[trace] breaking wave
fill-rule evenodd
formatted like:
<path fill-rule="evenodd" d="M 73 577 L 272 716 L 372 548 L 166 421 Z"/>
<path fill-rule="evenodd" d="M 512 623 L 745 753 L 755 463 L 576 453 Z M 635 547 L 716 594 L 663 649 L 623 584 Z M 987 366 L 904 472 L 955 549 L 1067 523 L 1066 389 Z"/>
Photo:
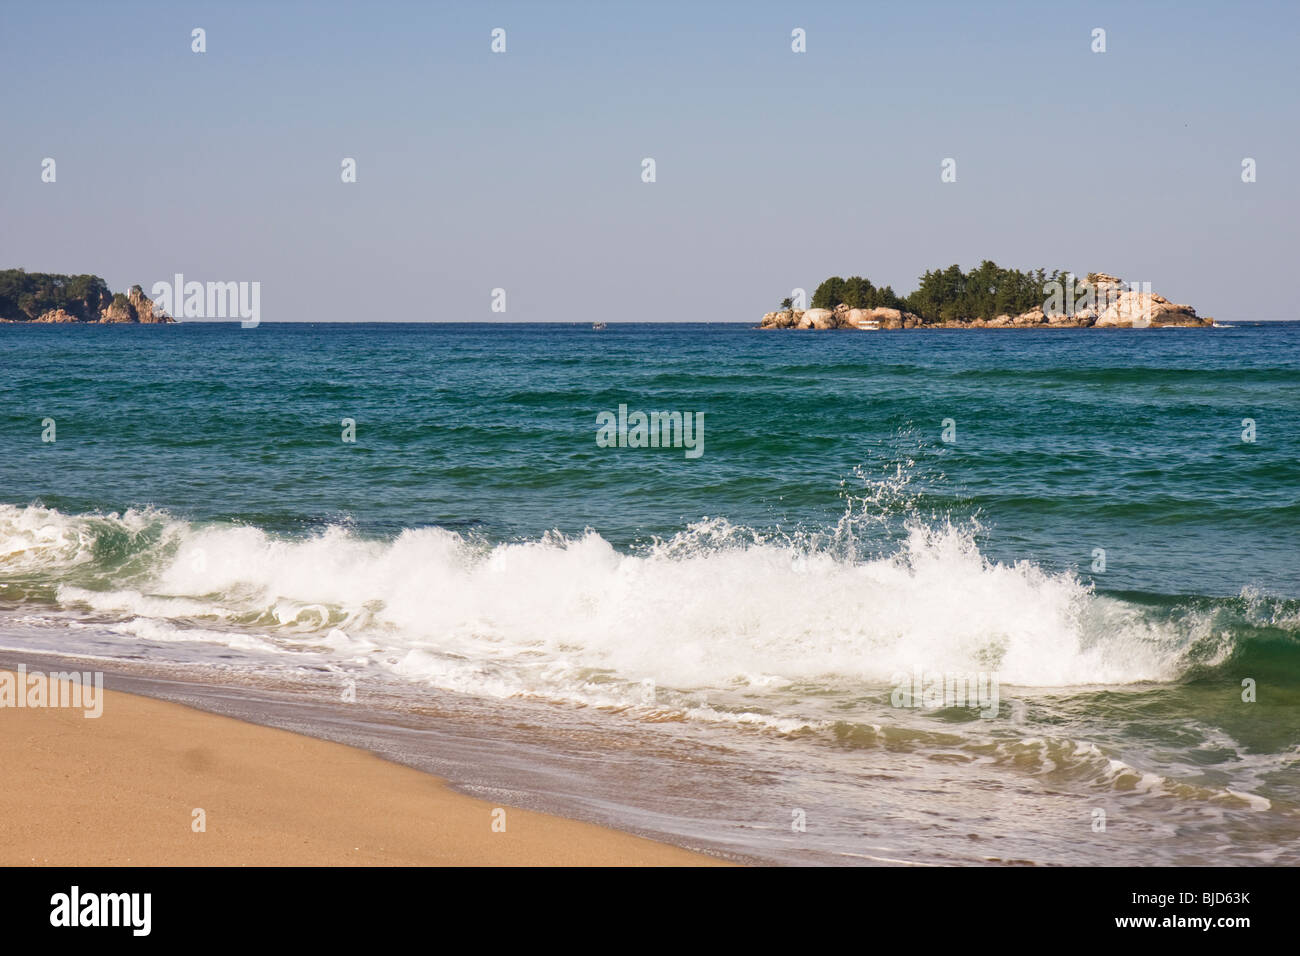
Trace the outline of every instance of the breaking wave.
<path fill-rule="evenodd" d="M 831 536 L 774 536 L 712 518 L 633 550 L 619 551 L 594 530 L 574 537 L 553 533 L 528 541 L 493 543 L 438 527 L 407 529 L 390 539 L 367 538 L 339 525 L 308 537 L 281 537 L 247 525 L 195 525 L 156 509 L 104 515 L 70 515 L 38 506 L 0 506 L 0 599 L 7 608 L 43 608 L 106 625 L 125 641 L 144 645 L 202 643 L 344 664 L 375 666 L 404 679 L 485 696 L 530 695 L 622 707 L 646 701 L 646 688 L 744 690 L 753 700 L 795 689 L 876 686 L 909 672 L 994 672 L 1004 684 L 1049 688 L 1175 681 L 1221 664 L 1235 651 L 1241 628 L 1224 626 L 1224 613 L 1260 616 L 1261 597 L 1249 594 L 1237 602 L 1190 601 L 1176 608 L 1099 595 L 1070 572 L 1049 572 L 1030 562 L 998 563 L 981 554 L 972 529 L 910 520 L 894 552 L 868 558 L 843 547 L 843 528 Z M 1297 629 L 1296 609 L 1271 605 L 1267 628 Z"/>

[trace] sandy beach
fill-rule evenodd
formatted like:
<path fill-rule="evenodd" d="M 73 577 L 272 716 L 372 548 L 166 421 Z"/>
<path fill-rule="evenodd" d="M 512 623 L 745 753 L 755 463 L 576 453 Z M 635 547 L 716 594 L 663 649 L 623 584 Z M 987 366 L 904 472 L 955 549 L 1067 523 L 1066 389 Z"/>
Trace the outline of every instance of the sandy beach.
<path fill-rule="evenodd" d="M 721 865 L 713 858 L 597 826 L 484 802 L 456 793 L 436 777 L 383 760 L 365 751 L 122 692 L 104 691 L 103 715 L 93 720 L 74 708 L 0 708 L 0 759 L 7 770 L 0 796 L 0 865 Z M 504 809 L 504 833 L 492 828 Z M 201 810 L 204 828 L 196 831 L 197 810 Z"/>

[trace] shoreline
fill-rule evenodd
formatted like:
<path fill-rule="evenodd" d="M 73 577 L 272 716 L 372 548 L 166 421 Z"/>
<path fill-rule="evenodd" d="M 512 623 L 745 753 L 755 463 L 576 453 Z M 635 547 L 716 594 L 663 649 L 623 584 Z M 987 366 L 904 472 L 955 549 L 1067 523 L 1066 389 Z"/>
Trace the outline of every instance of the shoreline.
<path fill-rule="evenodd" d="M 443 778 L 386 759 L 373 751 L 127 691 L 107 689 L 99 719 L 70 708 L 0 708 L 0 754 L 8 771 L 0 805 L 0 865 L 194 865 L 217 866 L 262 865 L 595 865 L 727 865 L 718 858 L 607 827 L 462 794 Z M 29 672 L 77 669 L 71 658 L 56 667 L 29 666 Z"/>
<path fill-rule="evenodd" d="M 914 314 L 894 309 L 814 309 L 766 313 L 754 330 L 833 331 L 885 331 L 972 330 L 991 331 L 1014 330 L 1092 330 L 1109 331 L 1163 329 L 1190 329 L 1224 327 L 1212 317 L 1197 317 L 1190 307 L 1176 305 L 1176 309 L 1187 309 L 1189 314 L 1177 312 L 1170 317 L 1125 314 L 1124 319 L 1095 313 L 1047 315 L 1040 309 L 1014 316 L 1000 315 L 991 319 L 979 318 L 928 321 Z"/>
<path fill-rule="evenodd" d="M 1193 306 L 1176 303 L 1152 291 L 1150 282 L 1134 283 L 1106 273 L 1092 272 L 1079 280 L 1070 272 L 1003 269 L 986 259 L 979 267 L 964 274 L 958 265 L 936 271 L 926 270 L 914 292 L 900 299 L 888 285 L 878 288 L 862 276 L 828 278 L 818 286 L 809 309 L 802 306 L 802 290 L 794 290 L 777 311 L 765 314 L 758 328 L 893 330 L 925 327 L 966 329 L 1043 327 L 1084 328 L 1213 327 L 1214 318 L 1199 316 Z"/>

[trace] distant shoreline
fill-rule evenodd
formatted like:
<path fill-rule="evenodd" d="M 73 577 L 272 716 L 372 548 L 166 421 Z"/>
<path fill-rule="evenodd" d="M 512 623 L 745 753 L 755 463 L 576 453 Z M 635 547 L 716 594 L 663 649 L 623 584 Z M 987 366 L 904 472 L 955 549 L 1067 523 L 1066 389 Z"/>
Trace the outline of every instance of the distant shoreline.
<path fill-rule="evenodd" d="M 45 273 L 30 273 L 20 269 L 0 270 L 0 323 L 13 325 L 50 324 L 66 325 L 129 324 L 155 325 L 175 323 L 175 319 L 163 309 L 158 309 L 139 285 L 132 285 L 127 293 L 113 293 L 101 277 L 89 274 L 74 275 Z"/>
<path fill-rule="evenodd" d="M 966 274 L 957 265 L 924 274 L 916 291 L 903 298 L 860 277 L 826 279 L 816 290 L 810 309 L 798 310 L 793 297 L 783 300 L 781 309 L 764 315 L 758 327 L 764 329 L 867 330 L 1045 328 L 1084 328 L 1213 327 L 1213 317 L 1200 317 L 1191 305 L 1179 304 L 1152 292 L 1149 283 L 1130 283 L 1106 273 L 1090 273 L 1080 281 L 1070 273 L 1003 269 L 988 260 Z M 802 290 L 794 290 L 802 301 Z"/>
<path fill-rule="evenodd" d="M 328 320 L 296 320 L 262 321 L 258 327 L 384 326 L 431 327 L 465 327 L 502 328 L 532 326 L 576 329 L 590 331 L 590 322 L 567 320 L 431 320 L 332 319 Z M 609 320 L 607 331 L 647 326 L 668 328 L 698 326 L 729 326 L 756 331 L 767 331 L 769 327 L 755 324 L 751 318 L 701 321 L 626 320 Z M 1207 318 L 1206 323 L 1193 326 L 1165 325 L 1145 328 L 1225 328 L 1295 324 L 1299 319 L 1236 320 L 1225 322 Z M 969 325 L 924 324 L 910 328 L 905 331 L 945 331 L 973 329 L 999 331 L 1005 327 L 992 325 Z M 239 327 L 238 320 L 213 320 L 173 320 L 163 325 L 180 327 Z M 160 323 L 113 323 L 80 321 L 60 324 L 88 328 L 155 325 Z M 0 327 L 42 328 L 58 324 L 0 319 Z M 1037 327 L 1047 329 L 1062 329 L 1097 328 L 1092 325 L 1048 324 Z M 1130 329 L 1140 331 L 1145 329 L 1102 325 L 1102 329 Z M 1005 328 L 1017 329 L 1026 327 L 1013 325 Z"/>
<path fill-rule="evenodd" d="M 913 324 L 883 325 L 878 318 L 865 319 L 859 324 L 844 324 L 828 325 L 798 324 L 805 313 L 796 313 L 792 324 L 776 324 L 766 320 L 754 328 L 763 330 L 782 328 L 801 330 L 845 331 L 927 331 L 982 330 L 993 331 L 1027 329 L 1047 330 L 1060 329 L 1142 330 L 1146 329 L 1231 327 L 1208 317 L 1195 321 L 1137 324 L 1130 322 L 1100 325 L 1094 322 L 1080 321 L 1068 316 L 1046 321 L 1017 321 L 1015 316 L 1010 322 L 988 321 L 982 319 L 968 320 L 954 320 L 938 323 L 917 322 Z"/>

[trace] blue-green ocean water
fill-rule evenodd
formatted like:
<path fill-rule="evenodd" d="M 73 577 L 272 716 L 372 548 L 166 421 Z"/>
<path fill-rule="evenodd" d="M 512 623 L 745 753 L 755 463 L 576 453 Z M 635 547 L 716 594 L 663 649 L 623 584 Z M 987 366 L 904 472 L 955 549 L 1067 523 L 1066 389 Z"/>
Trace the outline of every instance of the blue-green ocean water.
<path fill-rule="evenodd" d="M 1300 826 L 1300 323 L 1207 329 L 830 333 L 759 331 L 743 325 L 404 325 L 0 327 L 0 623 L 7 645 L 276 671 L 310 664 L 488 699 L 529 699 L 644 720 L 647 736 L 676 721 L 761 755 L 778 753 L 834 790 L 845 848 L 863 759 L 883 774 L 901 809 L 920 791 L 971 789 L 938 833 L 970 829 L 966 813 L 1010 814 L 1007 794 L 1036 789 L 1045 830 L 1018 854 L 1038 861 L 1116 861 L 1295 862 Z M 598 414 L 627 410 L 703 413 L 702 450 L 599 446 Z M 901 675 L 981 673 L 1000 681 L 1000 714 L 893 706 Z M 1116 851 L 1089 826 L 1096 806 L 1110 809 Z M 915 859 L 949 859 L 939 842 L 916 844 Z"/>

